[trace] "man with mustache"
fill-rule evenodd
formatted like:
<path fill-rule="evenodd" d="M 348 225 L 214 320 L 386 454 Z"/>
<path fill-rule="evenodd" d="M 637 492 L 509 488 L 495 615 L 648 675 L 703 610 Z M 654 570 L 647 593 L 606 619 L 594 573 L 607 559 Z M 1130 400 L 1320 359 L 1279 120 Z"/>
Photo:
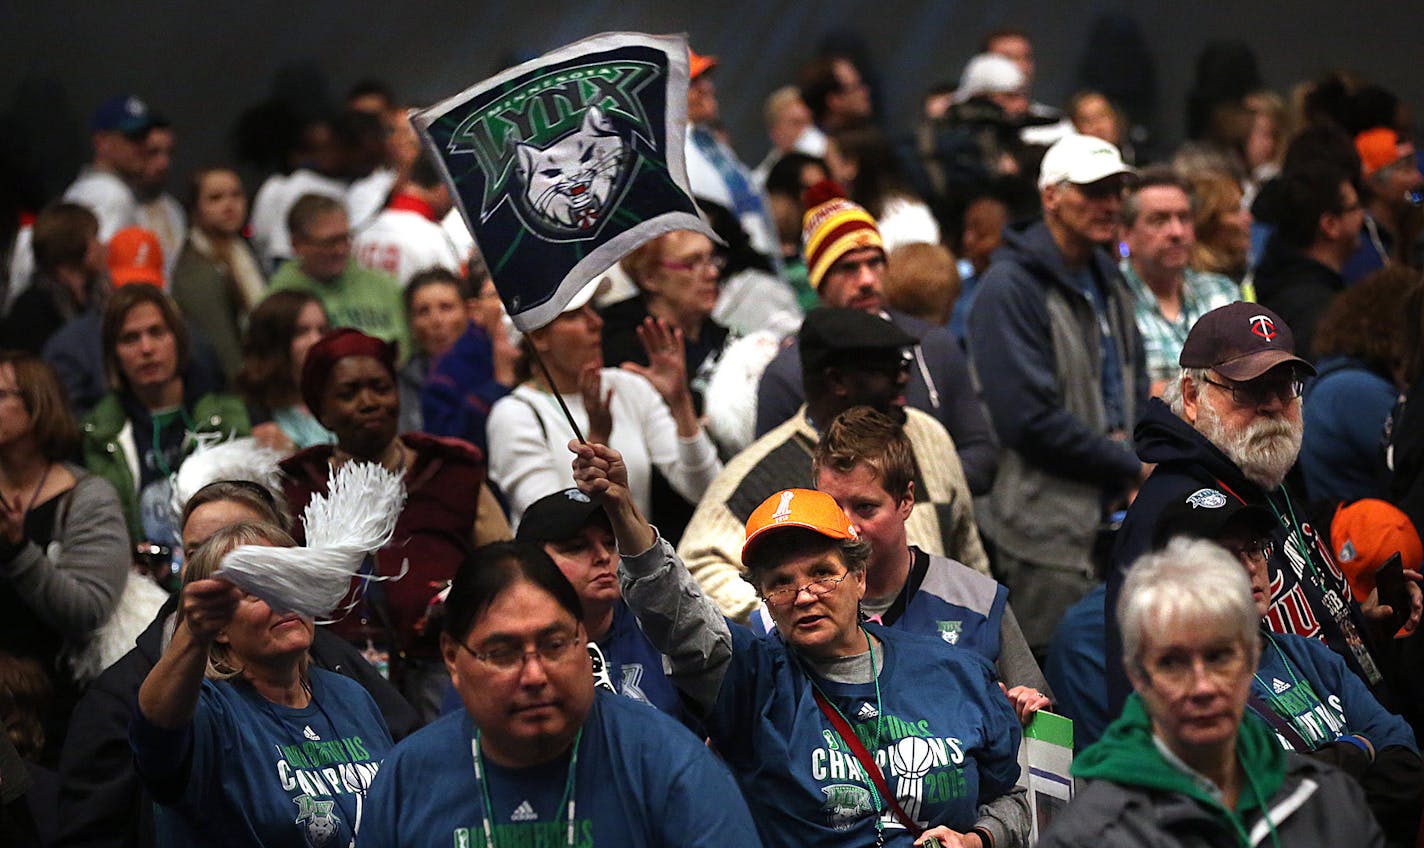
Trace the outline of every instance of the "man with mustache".
<path fill-rule="evenodd" d="M 1163 398 L 1150 401 L 1134 435 L 1138 457 L 1156 466 L 1128 510 L 1114 547 L 1107 592 L 1109 713 L 1116 714 L 1129 690 L 1121 662 L 1120 637 L 1115 614 L 1117 595 L 1131 563 L 1147 550 L 1162 510 L 1169 504 L 1198 497 L 1206 509 L 1222 496 L 1269 508 L 1278 520 L 1269 568 L 1270 607 L 1264 620 L 1272 631 L 1324 639 L 1378 695 L 1382 676 L 1369 646 L 1376 636 L 1369 622 L 1387 620 L 1394 611 L 1375 602 L 1357 604 L 1324 536 L 1311 525 L 1303 497 L 1292 495 L 1284 481 L 1295 460 L 1302 441 L 1301 392 L 1303 379 L 1316 371 L 1307 361 L 1295 355 L 1292 331 L 1274 312 L 1256 303 L 1236 302 L 1206 313 L 1191 329 L 1181 351 L 1179 379 L 1169 383 Z M 1412 631 L 1419 620 L 1420 594 L 1410 581 L 1412 605 L 1406 630 Z"/>

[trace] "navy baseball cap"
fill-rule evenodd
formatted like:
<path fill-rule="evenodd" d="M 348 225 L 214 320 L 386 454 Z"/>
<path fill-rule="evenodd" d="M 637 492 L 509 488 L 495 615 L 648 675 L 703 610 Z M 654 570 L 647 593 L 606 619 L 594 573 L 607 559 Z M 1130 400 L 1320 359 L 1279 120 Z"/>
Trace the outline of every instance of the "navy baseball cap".
<path fill-rule="evenodd" d="M 113 131 L 129 136 L 142 135 L 163 122 L 149 108 L 143 100 L 133 95 L 119 95 L 111 98 L 103 102 L 94 113 L 91 124 L 94 132 Z"/>

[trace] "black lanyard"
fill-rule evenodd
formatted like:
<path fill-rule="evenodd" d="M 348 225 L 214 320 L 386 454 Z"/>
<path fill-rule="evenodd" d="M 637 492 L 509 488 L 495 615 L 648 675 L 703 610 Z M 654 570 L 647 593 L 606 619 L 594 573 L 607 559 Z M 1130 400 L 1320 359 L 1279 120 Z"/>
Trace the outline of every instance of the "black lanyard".
<path fill-rule="evenodd" d="M 879 619 L 884 626 L 892 626 L 903 614 L 910 600 L 919 590 L 927 573 L 930 561 L 928 554 L 912 546 L 909 549 L 912 555 L 912 564 L 904 586 L 891 605 Z"/>

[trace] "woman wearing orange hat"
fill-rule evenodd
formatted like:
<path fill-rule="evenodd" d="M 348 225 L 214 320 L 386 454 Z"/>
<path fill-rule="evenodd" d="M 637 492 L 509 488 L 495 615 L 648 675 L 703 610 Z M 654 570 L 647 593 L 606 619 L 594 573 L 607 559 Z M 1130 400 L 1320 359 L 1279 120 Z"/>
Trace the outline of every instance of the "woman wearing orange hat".
<path fill-rule="evenodd" d="M 777 625 L 779 635 L 761 637 L 725 619 L 631 500 L 622 456 L 606 446 L 572 442 L 575 481 L 587 494 L 602 494 L 620 551 L 623 594 L 653 644 L 671 660 L 673 680 L 703 719 L 711 740 L 736 775 L 766 845 L 945 845 L 1005 847 L 1028 844 L 1029 818 L 1024 793 L 1016 788 L 1019 723 L 988 662 L 929 637 L 862 622 L 859 613 L 869 549 L 830 496 L 806 489 L 789 489 L 774 494 L 750 513 L 742 556 L 747 580 L 756 586 Z"/>

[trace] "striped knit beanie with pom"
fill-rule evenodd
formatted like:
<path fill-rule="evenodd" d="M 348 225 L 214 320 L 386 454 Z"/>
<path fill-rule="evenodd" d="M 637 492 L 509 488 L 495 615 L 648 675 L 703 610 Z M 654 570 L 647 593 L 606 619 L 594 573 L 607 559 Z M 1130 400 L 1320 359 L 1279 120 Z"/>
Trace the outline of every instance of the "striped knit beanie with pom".
<path fill-rule="evenodd" d="M 861 248 L 872 247 L 884 250 L 884 244 L 874 218 L 861 206 L 847 199 L 842 188 L 832 180 L 824 180 L 808 188 L 803 195 L 804 214 L 803 223 L 804 252 L 811 286 L 818 289 L 827 271 L 836 261 L 847 253 Z"/>

